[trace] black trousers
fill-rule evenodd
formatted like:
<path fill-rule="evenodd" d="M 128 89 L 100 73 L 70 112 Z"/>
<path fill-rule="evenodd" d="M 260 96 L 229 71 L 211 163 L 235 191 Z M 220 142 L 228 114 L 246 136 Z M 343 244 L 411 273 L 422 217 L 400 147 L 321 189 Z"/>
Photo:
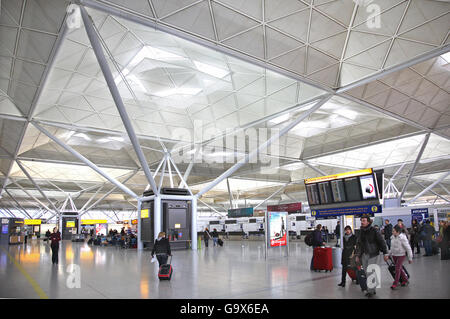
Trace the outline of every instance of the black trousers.
<path fill-rule="evenodd" d="M 416 246 L 417 250 L 417 253 L 420 254 L 420 247 L 419 240 L 417 240 L 413 237 L 412 239 L 411 237 L 410 245 L 414 253 L 414 249 Z"/>
<path fill-rule="evenodd" d="M 54 264 L 58 264 L 58 258 L 59 248 L 59 244 L 55 244 L 57 245 L 51 245 L 52 255 L 52 263 Z"/>
<path fill-rule="evenodd" d="M 156 257 L 158 261 L 159 265 L 160 266 L 167 263 L 168 258 L 168 254 L 156 254 Z"/>

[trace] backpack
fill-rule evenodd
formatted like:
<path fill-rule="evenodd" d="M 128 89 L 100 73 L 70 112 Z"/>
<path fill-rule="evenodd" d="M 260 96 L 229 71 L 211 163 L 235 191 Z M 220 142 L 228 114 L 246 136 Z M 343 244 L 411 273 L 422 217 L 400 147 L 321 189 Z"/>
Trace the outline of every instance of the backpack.
<path fill-rule="evenodd" d="M 311 246 L 313 245 L 313 234 L 311 233 L 306 236 L 304 242 L 305 240 L 306 245 Z"/>

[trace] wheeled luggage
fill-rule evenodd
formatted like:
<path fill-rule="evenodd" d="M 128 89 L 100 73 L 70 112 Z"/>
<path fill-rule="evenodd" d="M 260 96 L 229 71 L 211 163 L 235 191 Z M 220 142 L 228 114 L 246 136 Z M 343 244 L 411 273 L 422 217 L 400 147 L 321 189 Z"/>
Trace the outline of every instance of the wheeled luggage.
<path fill-rule="evenodd" d="M 346 271 L 349 276 L 352 280 L 356 281 L 357 279 L 356 271 L 358 271 L 354 268 L 352 268 L 348 267 Z"/>
<path fill-rule="evenodd" d="M 158 278 L 161 280 L 171 280 L 171 277 L 173 272 L 173 268 L 171 265 L 172 256 L 171 258 L 170 256 L 170 261 L 168 264 L 164 264 L 160 266 L 158 274 Z"/>
<path fill-rule="evenodd" d="M 388 266 L 388 269 L 391 275 L 394 279 L 395 281 L 395 273 L 396 275 L 395 268 L 395 264 L 392 258 L 389 258 L 386 262 Z M 409 280 L 410 276 L 407 270 L 404 266 L 402 266 L 403 270 L 404 271 L 406 275 L 408 280 Z M 400 283 L 403 284 L 404 282 L 404 281 L 401 275 L 400 278 Z"/>
<path fill-rule="evenodd" d="M 360 286 L 362 291 L 367 291 L 368 289 L 367 282 L 367 278 L 366 274 L 364 270 L 361 266 L 358 266 L 356 272 L 356 274 L 357 280 Z"/>
<path fill-rule="evenodd" d="M 219 238 L 217 242 L 219 246 L 223 246 L 223 241 Z"/>
<path fill-rule="evenodd" d="M 315 270 L 319 270 L 332 271 L 333 267 L 332 252 L 332 248 L 330 247 L 315 247 L 314 250 L 313 269 Z"/>

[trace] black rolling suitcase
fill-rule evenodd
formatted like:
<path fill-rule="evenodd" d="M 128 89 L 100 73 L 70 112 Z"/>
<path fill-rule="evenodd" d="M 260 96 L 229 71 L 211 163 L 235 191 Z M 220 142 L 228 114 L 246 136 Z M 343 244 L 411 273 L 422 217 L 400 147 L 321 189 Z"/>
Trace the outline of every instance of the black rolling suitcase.
<path fill-rule="evenodd" d="M 394 279 L 395 281 L 395 273 L 396 275 L 395 268 L 395 264 L 391 257 L 386 262 L 388 266 L 388 269 L 391 275 Z M 410 276 L 407 270 L 403 265 L 402 267 L 409 281 Z M 400 276 L 400 284 L 403 284 L 404 282 L 402 278 L 402 276 Z"/>
<path fill-rule="evenodd" d="M 223 244 L 223 241 L 219 238 L 217 242 L 219 246 L 221 246 L 222 248 Z"/>
<path fill-rule="evenodd" d="M 158 274 L 158 278 L 161 280 L 171 280 L 171 277 L 173 273 L 173 268 L 171 265 L 172 256 L 170 256 L 170 261 L 168 264 L 164 264 L 160 266 Z"/>

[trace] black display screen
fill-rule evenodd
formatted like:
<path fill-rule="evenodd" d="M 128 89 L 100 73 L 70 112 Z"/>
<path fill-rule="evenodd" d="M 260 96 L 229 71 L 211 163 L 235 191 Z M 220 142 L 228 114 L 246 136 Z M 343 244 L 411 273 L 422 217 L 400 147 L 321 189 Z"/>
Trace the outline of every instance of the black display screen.
<path fill-rule="evenodd" d="M 334 202 L 338 203 L 339 202 L 345 202 L 346 200 L 345 190 L 344 185 L 344 181 L 342 180 L 335 180 L 330 182 L 332 191 L 333 197 Z"/>
<path fill-rule="evenodd" d="M 319 183 L 318 185 L 320 200 L 321 204 L 327 204 L 332 203 L 332 199 L 331 190 L 329 182 L 322 182 L 324 183 Z"/>
<path fill-rule="evenodd" d="M 235 220 L 225 220 L 225 224 L 235 224 L 238 222 Z"/>
<path fill-rule="evenodd" d="M 361 201 L 362 199 L 360 191 L 360 185 L 358 177 L 354 177 L 352 178 L 348 178 L 344 180 L 345 187 L 346 193 L 347 201 Z"/>
<path fill-rule="evenodd" d="M 310 185 L 306 185 L 306 188 L 308 200 L 310 205 L 318 205 L 320 204 L 318 187 L 317 184 L 312 184 Z"/>

